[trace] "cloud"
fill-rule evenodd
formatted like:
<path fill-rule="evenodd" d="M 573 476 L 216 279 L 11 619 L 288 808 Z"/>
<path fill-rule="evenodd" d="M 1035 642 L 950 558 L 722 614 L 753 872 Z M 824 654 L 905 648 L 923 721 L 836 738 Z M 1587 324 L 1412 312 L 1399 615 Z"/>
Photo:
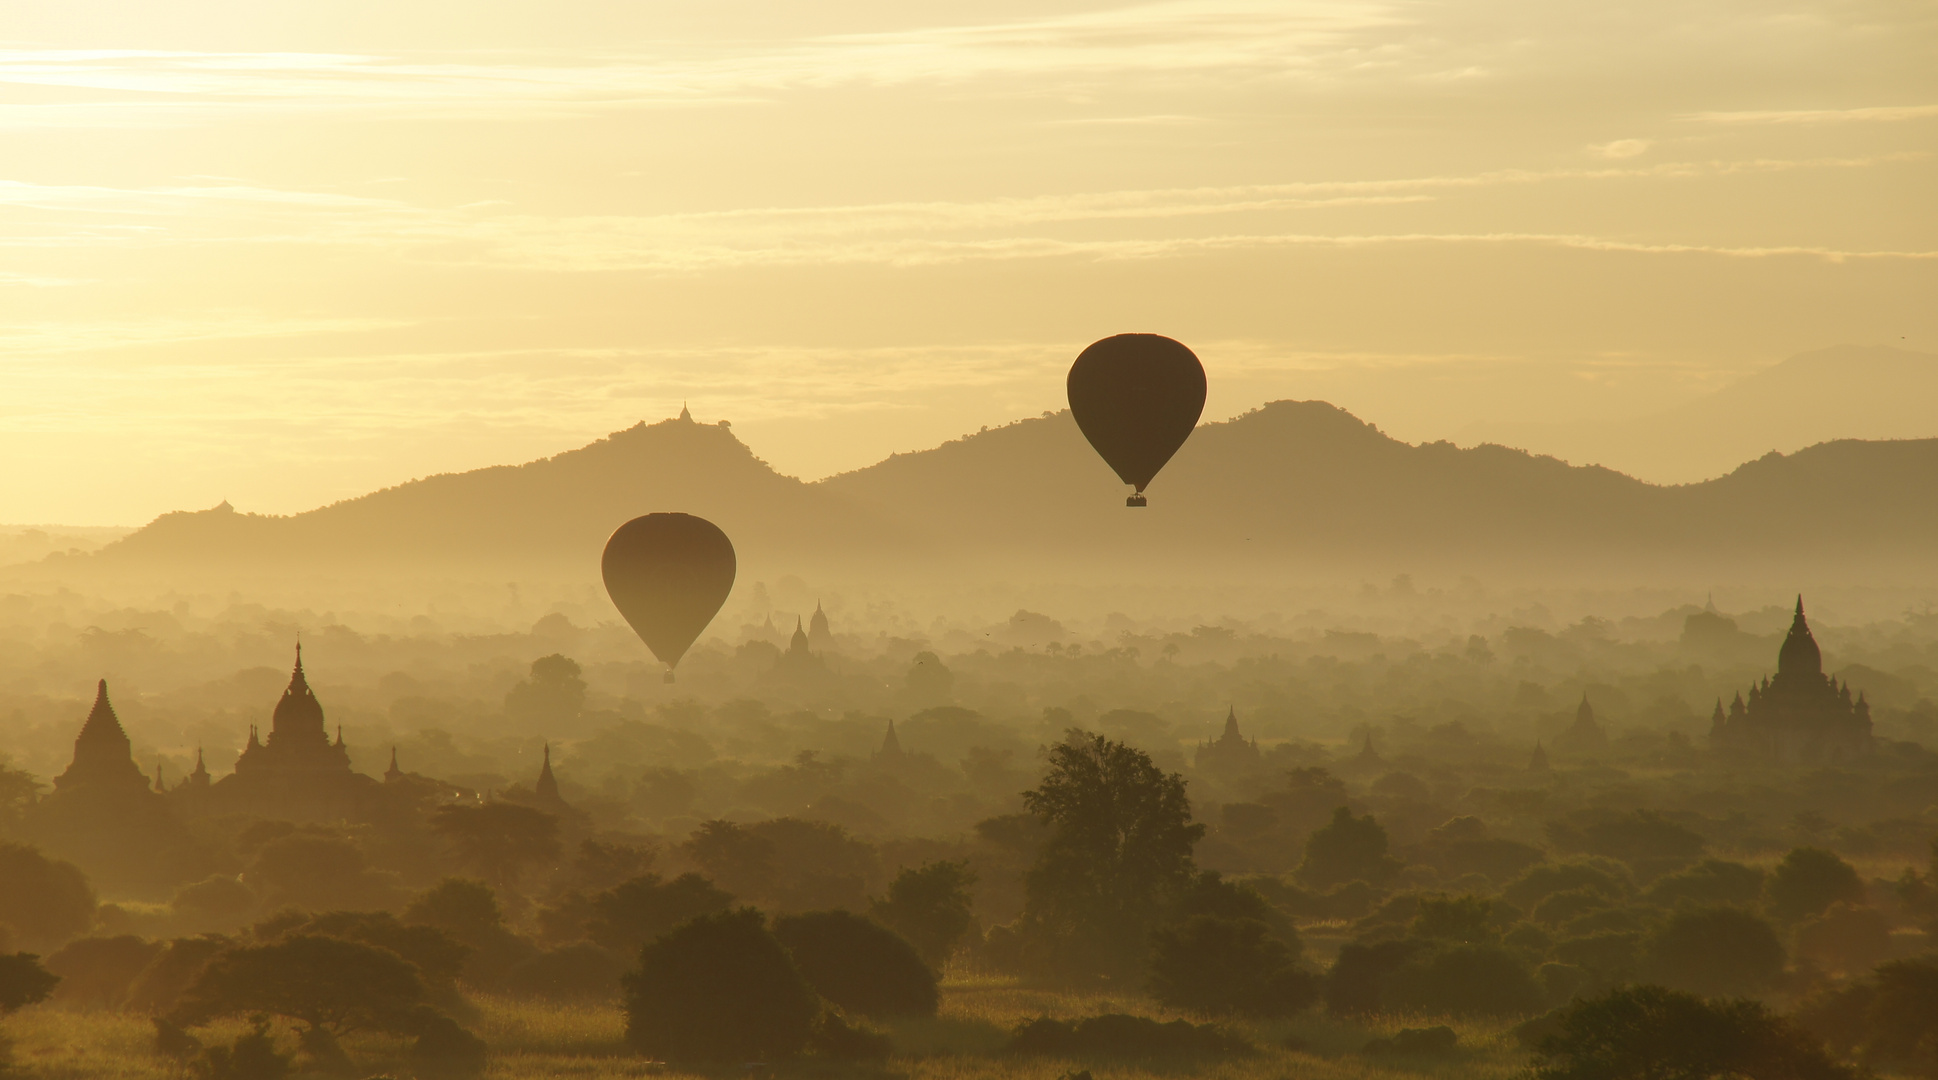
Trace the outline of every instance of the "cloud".
<path fill-rule="evenodd" d="M 1586 148 L 1590 154 L 1607 159 L 1625 159 L 1638 156 L 1646 152 L 1652 144 L 1652 140 L 1631 138 L 1616 140 L 1603 144 L 1591 145 Z"/>
<path fill-rule="evenodd" d="M 1684 121 L 1718 124 L 1822 124 L 1892 122 L 1938 116 L 1938 104 L 1873 107 L 1837 110 L 1776 110 L 1691 113 L 1677 118 Z"/>

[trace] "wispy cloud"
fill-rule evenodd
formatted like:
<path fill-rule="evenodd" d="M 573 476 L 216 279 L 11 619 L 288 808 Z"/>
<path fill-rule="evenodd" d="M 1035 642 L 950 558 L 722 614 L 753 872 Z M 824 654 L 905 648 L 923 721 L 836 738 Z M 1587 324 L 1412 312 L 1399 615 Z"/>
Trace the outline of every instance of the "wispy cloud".
<path fill-rule="evenodd" d="M 1893 122 L 1938 116 L 1938 104 L 1872 107 L 1848 109 L 1781 110 L 1706 112 L 1687 114 L 1677 118 L 1686 121 L 1717 124 L 1827 124 Z"/>

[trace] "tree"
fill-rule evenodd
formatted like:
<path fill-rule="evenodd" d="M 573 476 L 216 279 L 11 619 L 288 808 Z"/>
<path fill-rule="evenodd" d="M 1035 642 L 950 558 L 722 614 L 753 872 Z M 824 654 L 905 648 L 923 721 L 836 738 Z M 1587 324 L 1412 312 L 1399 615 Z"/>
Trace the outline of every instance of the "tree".
<path fill-rule="evenodd" d="M 511 718 L 522 723 L 543 725 L 576 719 L 583 710 L 587 692 L 580 664 L 560 654 L 554 654 L 534 660 L 528 678 L 519 682 L 506 695 L 506 712 Z"/>
<path fill-rule="evenodd" d="M 1193 822 L 1182 776 L 1163 773 L 1143 751 L 1074 729 L 1050 751 L 1050 768 L 1039 787 L 1023 794 L 1026 808 L 1049 826 L 1050 834 L 1026 878 L 1025 920 L 1039 944 L 1039 966 L 1062 975 L 1134 978 L 1142 966 L 1149 933 L 1161 920 L 1164 908 L 1193 878 L 1192 850 L 1205 828 Z"/>
<path fill-rule="evenodd" d="M 1874 976 L 1878 989 L 1867 1015 L 1866 1060 L 1893 1065 L 1922 1076 L 1938 1076 L 1938 1024 L 1932 1020 L 1938 1016 L 1938 961 L 1928 957 L 1881 964 Z"/>
<path fill-rule="evenodd" d="M 1542 1040 L 1536 1050 L 1533 1075 L 1537 1080 L 1703 1080 L 1738 1076 L 1774 1080 L 1855 1080 L 1855 1071 L 1833 1063 L 1813 1038 L 1781 1017 L 1770 1014 L 1760 1002 L 1745 1000 L 1707 1002 L 1693 995 L 1649 985 L 1620 988 L 1598 998 L 1575 1001 L 1557 1017 L 1559 1031 Z"/>
<path fill-rule="evenodd" d="M 61 979 L 59 998 L 63 1005 L 118 1009 L 124 1002 L 134 979 L 163 951 L 163 946 L 132 935 L 111 937 L 86 937 L 71 941 L 46 958 L 44 967 Z"/>
<path fill-rule="evenodd" d="M 735 898 L 698 874 L 686 873 L 668 883 L 656 874 L 646 874 L 616 886 L 592 899 L 592 917 L 587 924 L 587 935 L 596 943 L 623 956 L 632 956 L 641 945 L 654 940 L 693 918 L 729 910 Z"/>
<path fill-rule="evenodd" d="M 1348 807 L 1339 806 L 1329 824 L 1311 834 L 1307 841 L 1303 860 L 1295 874 L 1303 884 L 1317 888 L 1329 888 L 1354 880 L 1378 884 L 1390 879 L 1400 866 L 1387 855 L 1388 839 L 1386 832 L 1370 814 L 1356 818 Z"/>
<path fill-rule="evenodd" d="M 911 944 L 891 930 L 863 916 L 842 910 L 779 916 L 774 921 L 773 934 L 786 947 L 802 975 L 816 992 L 845 1010 L 872 1017 L 934 1014 L 939 1002 L 936 977 Z"/>
<path fill-rule="evenodd" d="M 1451 896 L 1440 894 L 1421 897 L 1416 914 L 1408 929 L 1410 936 L 1456 943 L 1478 943 L 1493 940 L 1499 936 L 1491 926 L 1494 903 L 1487 898 L 1473 895 Z"/>
<path fill-rule="evenodd" d="M 660 1059 L 679 1061 L 740 1061 L 769 1060 L 793 1056 L 808 1042 L 820 1004 L 781 944 L 766 928 L 759 910 L 743 908 L 694 919 L 640 949 L 638 969 L 623 976 L 627 1013 L 626 1041 L 638 1052 Z"/>
<path fill-rule="evenodd" d="M 349 838 L 300 831 L 271 840 L 260 848 L 245 878 L 261 893 L 266 909 L 295 905 L 314 910 L 383 908 L 402 899 L 402 891 L 396 875 L 371 869 L 361 848 Z"/>
<path fill-rule="evenodd" d="M 1828 970 L 1850 974 L 1863 974 L 1887 958 L 1892 950 L 1890 922 L 1883 914 L 1870 907 L 1859 906 L 1840 901 L 1799 927 L 1795 933 L 1796 948 L 1800 955 Z"/>
<path fill-rule="evenodd" d="M 0 923 L 12 927 L 25 943 L 53 946 L 87 931 L 94 921 L 96 899 L 84 874 L 71 863 L 50 859 L 33 846 L 0 841 Z"/>
<path fill-rule="evenodd" d="M 1544 995 L 1523 960 L 1503 946 L 1482 943 L 1432 947 L 1415 952 L 1389 976 L 1381 1002 L 1388 1009 L 1430 1015 L 1503 1017 L 1528 1014 L 1538 1010 Z"/>
<path fill-rule="evenodd" d="M 200 1026 L 217 1017 L 263 1013 L 286 1017 L 334 1037 L 359 1029 L 410 1034 L 421 1019 L 426 992 L 415 967 L 395 953 L 356 942 L 318 935 L 295 935 L 270 944 L 230 949 L 210 961 L 180 998 L 173 1019 L 184 1026 Z"/>
<path fill-rule="evenodd" d="M 871 915 L 907 940 L 930 966 L 940 971 L 954 951 L 976 931 L 977 921 L 973 913 L 970 889 L 978 879 L 966 862 L 934 861 L 917 868 L 903 869 L 889 885 L 886 897 L 871 904 Z"/>
<path fill-rule="evenodd" d="M 502 890 L 513 887 L 527 865 L 556 859 L 560 853 L 557 817 L 539 810 L 511 803 L 493 802 L 478 806 L 450 805 L 440 807 L 432 819 L 432 827 L 452 845 L 460 862 Z"/>
<path fill-rule="evenodd" d="M 1673 988 L 1710 996 L 1749 994 L 1771 987 L 1782 972 L 1787 958 L 1779 937 L 1767 921 L 1744 909 L 1727 906 L 1681 909 L 1644 939 L 1642 965 L 1650 977 Z"/>
<path fill-rule="evenodd" d="M 0 1015 L 9 1014 L 25 1006 L 45 1000 L 61 980 L 42 966 L 35 954 L 22 952 L 10 955 L 0 954 Z"/>
<path fill-rule="evenodd" d="M 1765 875 L 1760 869 L 1729 861 L 1709 859 L 1697 865 L 1656 880 L 1647 891 L 1646 900 L 1665 907 L 1672 907 L 1679 903 L 1752 905 L 1761 896 Z"/>
<path fill-rule="evenodd" d="M 1149 981 L 1150 991 L 1161 1002 L 1172 1007 L 1210 1013 L 1227 1013 L 1264 1017 L 1289 1015 L 1311 1006 L 1319 996 L 1319 979 L 1297 968 L 1298 949 L 1273 934 L 1272 928 L 1261 920 L 1200 914 L 1154 932 Z"/>
<path fill-rule="evenodd" d="M 1771 912 L 1784 922 L 1796 922 L 1822 913 L 1837 901 L 1861 905 L 1866 899 L 1865 887 L 1856 870 L 1831 851 L 1815 848 L 1801 847 L 1790 851 L 1771 873 L 1765 883 L 1764 895 Z"/>

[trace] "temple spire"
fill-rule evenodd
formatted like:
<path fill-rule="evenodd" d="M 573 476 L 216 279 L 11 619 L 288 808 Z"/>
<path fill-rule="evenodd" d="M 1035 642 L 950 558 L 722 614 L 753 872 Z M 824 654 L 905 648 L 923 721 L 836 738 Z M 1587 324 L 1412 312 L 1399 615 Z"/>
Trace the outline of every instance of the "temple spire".
<path fill-rule="evenodd" d="M 542 767 L 534 788 L 536 796 L 541 800 L 552 803 L 562 802 L 558 784 L 553 773 L 550 761 L 549 742 L 544 745 L 544 754 Z"/>

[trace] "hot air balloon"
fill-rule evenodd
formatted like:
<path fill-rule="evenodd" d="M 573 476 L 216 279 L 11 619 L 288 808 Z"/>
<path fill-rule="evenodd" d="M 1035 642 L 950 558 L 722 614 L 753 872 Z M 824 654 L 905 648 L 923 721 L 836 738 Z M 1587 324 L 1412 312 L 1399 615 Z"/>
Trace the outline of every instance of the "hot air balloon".
<path fill-rule="evenodd" d="M 1153 334 L 1122 334 L 1099 340 L 1082 351 L 1070 370 L 1067 381 L 1068 404 L 1080 429 L 1103 460 L 1136 492 L 1127 498 L 1127 506 L 1145 507 L 1144 489 L 1187 439 L 1200 418 L 1206 397 L 1206 377 L 1200 361 L 1186 346 L 1170 338 Z"/>
<path fill-rule="evenodd" d="M 641 640 L 666 667 L 665 682 L 674 682 L 673 669 L 721 607 L 732 588 L 737 566 L 734 548 L 725 534 L 708 520 L 682 513 L 654 513 L 630 520 L 616 530 L 604 548 L 601 571 L 610 598 Z"/>

